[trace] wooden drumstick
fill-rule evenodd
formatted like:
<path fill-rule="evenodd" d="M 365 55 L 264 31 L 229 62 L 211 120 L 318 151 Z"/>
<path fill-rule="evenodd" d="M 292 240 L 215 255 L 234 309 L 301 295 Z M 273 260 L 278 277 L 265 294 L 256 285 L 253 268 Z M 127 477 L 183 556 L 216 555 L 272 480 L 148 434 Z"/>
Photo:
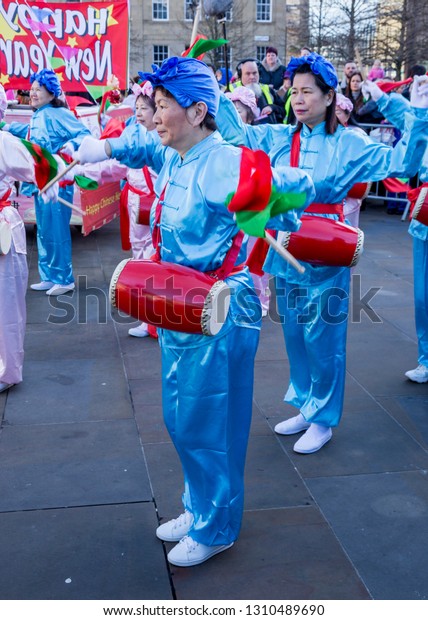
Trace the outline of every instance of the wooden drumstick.
<path fill-rule="evenodd" d="M 305 267 L 299 263 L 293 255 L 287 250 L 272 236 L 265 229 L 265 239 L 268 244 L 276 251 L 291 265 L 300 273 L 303 274 L 305 271 Z"/>
<path fill-rule="evenodd" d="M 77 160 L 75 160 L 61 172 L 59 173 L 41 189 L 39 193 L 42 194 L 51 187 L 69 172 L 72 168 L 76 166 L 80 162 Z"/>
<path fill-rule="evenodd" d="M 83 211 L 78 207 L 71 203 L 60 197 L 57 198 L 58 202 L 68 207 L 74 211 L 75 211 L 81 215 L 84 216 L 85 214 L 85 212 Z"/>

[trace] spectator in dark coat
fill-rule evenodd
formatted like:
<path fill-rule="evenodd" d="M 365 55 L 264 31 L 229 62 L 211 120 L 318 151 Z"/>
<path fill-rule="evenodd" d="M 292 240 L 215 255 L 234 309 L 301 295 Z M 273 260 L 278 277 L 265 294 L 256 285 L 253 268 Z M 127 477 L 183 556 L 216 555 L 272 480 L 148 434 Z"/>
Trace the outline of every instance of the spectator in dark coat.
<path fill-rule="evenodd" d="M 283 81 L 283 77 L 286 67 L 279 61 L 277 48 L 271 47 L 267 47 L 266 51 L 266 55 L 259 67 L 260 83 L 270 85 L 277 91 L 282 87 Z"/>

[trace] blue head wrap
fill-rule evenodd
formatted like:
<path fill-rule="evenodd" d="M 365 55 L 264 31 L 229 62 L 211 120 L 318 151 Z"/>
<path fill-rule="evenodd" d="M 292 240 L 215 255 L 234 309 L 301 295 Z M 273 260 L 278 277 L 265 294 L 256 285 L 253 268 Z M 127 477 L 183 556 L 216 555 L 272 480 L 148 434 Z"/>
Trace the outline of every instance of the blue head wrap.
<path fill-rule="evenodd" d="M 310 53 L 309 55 L 298 57 L 292 57 L 286 69 L 291 75 L 291 79 L 293 79 L 296 72 L 299 67 L 305 64 L 308 64 L 313 74 L 317 75 L 329 86 L 335 90 L 338 84 L 338 79 L 336 71 L 332 64 L 322 56 L 316 53 Z"/>
<path fill-rule="evenodd" d="M 170 92 L 179 104 L 184 108 L 188 108 L 194 103 L 201 101 L 207 105 L 208 111 L 214 118 L 218 110 L 219 104 L 220 92 L 217 81 L 211 69 L 202 62 L 194 58 L 182 57 L 172 57 L 165 60 L 162 64 L 160 68 L 156 65 L 152 65 L 153 73 L 145 73 L 139 72 L 139 76 L 143 81 L 146 80 L 152 83 L 153 87 L 161 86 Z"/>
<path fill-rule="evenodd" d="M 61 93 L 61 89 L 59 81 L 57 76 L 53 70 L 43 69 L 38 73 L 31 75 L 30 80 L 31 84 L 36 81 L 43 86 L 51 93 L 58 98 Z"/>

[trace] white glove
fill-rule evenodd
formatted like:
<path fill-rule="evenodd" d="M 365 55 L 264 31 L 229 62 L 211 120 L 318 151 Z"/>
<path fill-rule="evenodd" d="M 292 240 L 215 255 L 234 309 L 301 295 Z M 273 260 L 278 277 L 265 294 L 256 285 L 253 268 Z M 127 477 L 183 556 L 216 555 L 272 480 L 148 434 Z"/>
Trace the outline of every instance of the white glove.
<path fill-rule="evenodd" d="M 428 75 L 423 75 L 421 76 L 414 76 L 411 91 L 410 100 L 411 106 L 415 108 L 428 109 Z"/>
<path fill-rule="evenodd" d="M 365 80 L 362 85 L 362 91 L 363 95 L 366 99 L 370 97 L 373 101 L 377 102 L 384 93 L 383 92 L 376 83 L 369 80 Z"/>
<path fill-rule="evenodd" d="M 78 160 L 81 164 L 90 163 L 96 163 L 108 159 L 108 156 L 105 150 L 106 142 L 105 140 L 98 140 L 90 136 L 88 136 L 83 139 L 78 151 L 74 154 L 74 159 Z"/>
<path fill-rule="evenodd" d="M 75 165 L 72 169 L 65 174 L 59 181 L 65 181 L 74 182 L 75 176 L 83 174 L 84 167 L 80 165 Z M 58 174 L 62 172 L 67 168 L 69 168 L 69 166 L 65 164 L 61 157 L 57 155 L 53 155 L 58 164 Z"/>
<path fill-rule="evenodd" d="M 58 200 L 59 189 L 59 185 L 60 184 L 56 183 L 55 184 L 43 193 L 41 195 L 42 201 L 46 204 L 50 202 L 57 202 Z"/>
<path fill-rule="evenodd" d="M 61 147 L 60 152 L 64 153 L 66 155 L 70 155 L 68 156 L 73 157 L 75 152 L 75 149 L 72 143 L 71 142 L 67 142 Z"/>

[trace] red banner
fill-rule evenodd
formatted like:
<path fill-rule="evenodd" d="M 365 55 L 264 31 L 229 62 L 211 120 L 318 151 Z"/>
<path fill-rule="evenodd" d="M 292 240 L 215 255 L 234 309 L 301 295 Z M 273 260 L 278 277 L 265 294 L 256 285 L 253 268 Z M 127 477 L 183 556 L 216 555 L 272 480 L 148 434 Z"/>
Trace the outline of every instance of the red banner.
<path fill-rule="evenodd" d="M 0 81 L 6 89 L 29 89 L 31 75 L 49 67 L 55 71 L 65 92 L 81 92 L 88 91 L 96 98 L 102 94 L 99 87 L 104 86 L 112 73 L 118 77 L 121 89 L 127 89 L 128 82 L 128 0 L 112 0 L 105 2 L 70 2 L 66 3 L 0 0 Z"/>

